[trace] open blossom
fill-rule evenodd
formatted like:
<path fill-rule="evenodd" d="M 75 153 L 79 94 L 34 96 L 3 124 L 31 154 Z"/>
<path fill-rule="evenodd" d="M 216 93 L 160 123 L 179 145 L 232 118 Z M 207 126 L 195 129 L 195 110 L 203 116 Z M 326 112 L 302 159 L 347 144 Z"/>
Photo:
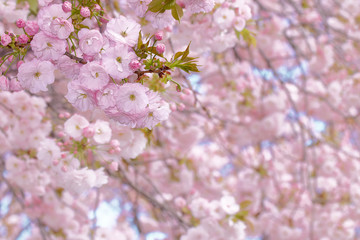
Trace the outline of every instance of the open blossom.
<path fill-rule="evenodd" d="M 111 138 L 111 129 L 108 122 L 100 120 L 97 120 L 94 125 L 93 128 L 94 126 L 95 133 L 93 137 L 96 142 L 100 144 L 104 144 L 109 142 Z"/>
<path fill-rule="evenodd" d="M 32 36 L 36 34 L 39 30 L 39 27 L 37 22 L 35 21 L 27 21 L 25 25 L 24 29 L 26 33 Z"/>
<path fill-rule="evenodd" d="M 79 82 L 82 87 L 86 89 L 93 90 L 100 90 L 108 84 L 109 80 L 109 78 L 108 74 L 104 68 L 104 67 L 97 63 L 93 62 L 90 62 L 81 67 L 80 72 L 78 79 Z"/>
<path fill-rule="evenodd" d="M 66 40 L 63 40 L 52 37 L 50 37 L 47 35 L 42 31 L 36 34 L 31 42 L 31 47 L 36 57 L 43 60 L 56 60 L 63 56 L 66 50 Z"/>
<path fill-rule="evenodd" d="M 78 82 L 74 81 L 71 82 L 69 82 L 68 87 L 68 92 L 65 96 L 66 99 L 75 107 L 81 111 L 93 110 L 96 104 L 95 93 L 82 87 Z"/>
<path fill-rule="evenodd" d="M 89 121 L 88 123 L 87 119 L 80 115 L 76 114 L 75 114 L 65 122 L 64 127 L 65 132 L 71 137 L 75 139 L 80 139 L 82 136 L 83 129 L 89 126 Z"/>
<path fill-rule="evenodd" d="M 66 172 L 62 184 L 64 188 L 73 194 L 78 195 L 79 195 L 89 190 L 94 187 L 100 187 L 108 182 L 108 178 L 104 172 L 103 168 L 101 168 L 95 171 L 91 169 L 85 168 L 81 168 L 83 169 L 76 169 Z"/>
<path fill-rule="evenodd" d="M 103 55 L 103 64 L 106 70 L 109 74 L 109 75 L 115 79 L 122 79 L 127 77 L 133 73 L 131 69 L 129 63 L 137 57 L 134 52 L 128 50 L 128 47 L 125 45 L 119 44 L 114 47 L 108 48 L 104 54 Z"/>
<path fill-rule="evenodd" d="M 231 215 L 237 213 L 240 209 L 239 205 L 236 202 L 235 198 L 233 196 L 225 195 L 227 196 L 223 196 L 220 201 L 222 209 L 224 210 L 224 212 Z"/>
<path fill-rule="evenodd" d="M 40 29 L 53 36 L 56 37 L 60 38 L 65 39 L 67 34 L 70 34 L 73 29 L 71 22 L 66 23 L 65 21 L 69 21 L 71 20 L 66 20 L 70 17 L 71 13 L 65 13 L 62 9 L 62 4 L 53 4 L 46 7 L 41 8 L 37 16 L 38 22 Z"/>
<path fill-rule="evenodd" d="M 20 82 L 21 86 L 27 89 L 33 93 L 37 93 L 40 91 L 47 91 L 47 85 L 53 83 L 55 79 L 54 74 L 55 67 L 51 62 L 47 61 L 41 61 L 37 59 L 33 59 L 32 61 L 23 63 L 19 68 L 19 71 L 17 77 Z"/>
<path fill-rule="evenodd" d="M 74 31 L 74 27 L 71 22 L 63 18 L 55 18 L 52 22 L 51 20 L 50 29 L 51 31 L 53 35 L 54 35 L 60 39 L 67 39 L 72 32 Z"/>
<path fill-rule="evenodd" d="M 99 53 L 102 48 L 104 44 L 104 40 L 102 34 L 97 30 L 89 30 L 85 28 L 83 28 L 78 32 L 79 40 L 79 46 L 82 52 L 87 55 L 92 56 Z"/>
<path fill-rule="evenodd" d="M 148 89 L 144 86 L 139 83 L 127 83 L 121 86 L 120 86 L 118 91 L 117 92 L 116 96 L 117 102 L 117 106 L 120 110 L 125 112 L 128 113 L 139 113 L 144 111 L 147 106 L 149 102 L 148 96 L 147 96 L 146 92 Z"/>
<path fill-rule="evenodd" d="M 127 45 L 131 47 L 135 45 L 137 42 L 139 34 L 141 28 L 139 24 L 133 20 L 129 18 L 123 17 L 125 16 L 121 16 L 118 18 L 112 19 L 107 25 L 107 27 L 105 31 L 105 35 L 111 40 L 119 43 Z"/>
<path fill-rule="evenodd" d="M 184 0 L 184 2 L 186 9 L 192 13 L 206 12 L 210 12 L 214 7 L 214 0 Z"/>

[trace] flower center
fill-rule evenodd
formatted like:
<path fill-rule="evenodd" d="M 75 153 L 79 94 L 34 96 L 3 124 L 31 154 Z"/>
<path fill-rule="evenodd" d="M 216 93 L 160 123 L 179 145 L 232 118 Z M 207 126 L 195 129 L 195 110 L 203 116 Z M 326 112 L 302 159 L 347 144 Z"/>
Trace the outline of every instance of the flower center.
<path fill-rule="evenodd" d="M 41 73 L 40 72 L 36 72 L 34 75 L 35 78 L 39 78 L 41 75 Z"/>
<path fill-rule="evenodd" d="M 132 93 L 129 97 L 129 98 L 131 101 L 135 101 L 136 100 L 136 96 L 133 94 Z"/>

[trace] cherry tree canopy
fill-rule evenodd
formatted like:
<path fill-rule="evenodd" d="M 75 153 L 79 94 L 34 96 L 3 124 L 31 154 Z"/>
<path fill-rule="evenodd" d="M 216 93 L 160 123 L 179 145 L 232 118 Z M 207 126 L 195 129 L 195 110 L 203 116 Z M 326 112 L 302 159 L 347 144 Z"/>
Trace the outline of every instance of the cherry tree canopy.
<path fill-rule="evenodd" d="M 163 240 L 244 240 L 253 237 L 265 240 L 343 240 L 360 239 L 360 145 L 359 140 L 360 88 L 360 5 L 354 0 L 92 0 L 85 1 L 36 0 L 0 0 L 0 69 L 0 239 L 59 240 L 125 240 L 148 239 L 154 231 L 163 233 Z M 103 213 L 104 206 L 113 209 L 108 216 Z M 102 224 L 111 215 L 113 219 Z"/>

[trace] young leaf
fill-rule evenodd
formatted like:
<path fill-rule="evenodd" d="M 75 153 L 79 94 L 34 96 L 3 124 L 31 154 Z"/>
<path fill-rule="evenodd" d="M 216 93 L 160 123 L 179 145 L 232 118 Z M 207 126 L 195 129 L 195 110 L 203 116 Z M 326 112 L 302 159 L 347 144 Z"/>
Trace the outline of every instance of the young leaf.
<path fill-rule="evenodd" d="M 173 17 L 180 22 L 181 17 L 182 19 L 183 14 L 183 10 L 181 6 L 177 4 L 176 4 L 172 7 L 171 12 Z"/>

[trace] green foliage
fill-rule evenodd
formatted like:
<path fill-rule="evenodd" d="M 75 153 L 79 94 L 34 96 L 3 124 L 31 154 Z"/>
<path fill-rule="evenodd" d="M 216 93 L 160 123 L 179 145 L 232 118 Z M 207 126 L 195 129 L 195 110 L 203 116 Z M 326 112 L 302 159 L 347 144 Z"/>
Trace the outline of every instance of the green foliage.
<path fill-rule="evenodd" d="M 148 6 L 148 10 L 146 11 L 150 11 L 156 13 L 163 13 L 167 10 L 171 10 L 172 16 L 177 20 L 178 20 L 179 22 L 183 15 L 183 11 L 181 6 L 176 3 L 176 0 L 153 0 Z"/>
<path fill-rule="evenodd" d="M 242 37 L 247 44 L 256 47 L 256 37 L 255 39 L 256 34 L 255 33 L 248 30 L 248 29 L 245 28 L 241 31 L 237 31 L 235 28 L 234 30 L 238 39 L 242 36 Z"/>
<path fill-rule="evenodd" d="M 196 58 L 190 57 L 188 57 L 189 52 L 190 42 L 189 44 L 185 50 L 186 51 L 181 52 L 177 52 L 170 63 L 167 63 L 167 65 L 170 69 L 177 68 L 178 68 L 188 73 L 191 71 L 194 72 L 199 72 L 196 62 Z"/>

